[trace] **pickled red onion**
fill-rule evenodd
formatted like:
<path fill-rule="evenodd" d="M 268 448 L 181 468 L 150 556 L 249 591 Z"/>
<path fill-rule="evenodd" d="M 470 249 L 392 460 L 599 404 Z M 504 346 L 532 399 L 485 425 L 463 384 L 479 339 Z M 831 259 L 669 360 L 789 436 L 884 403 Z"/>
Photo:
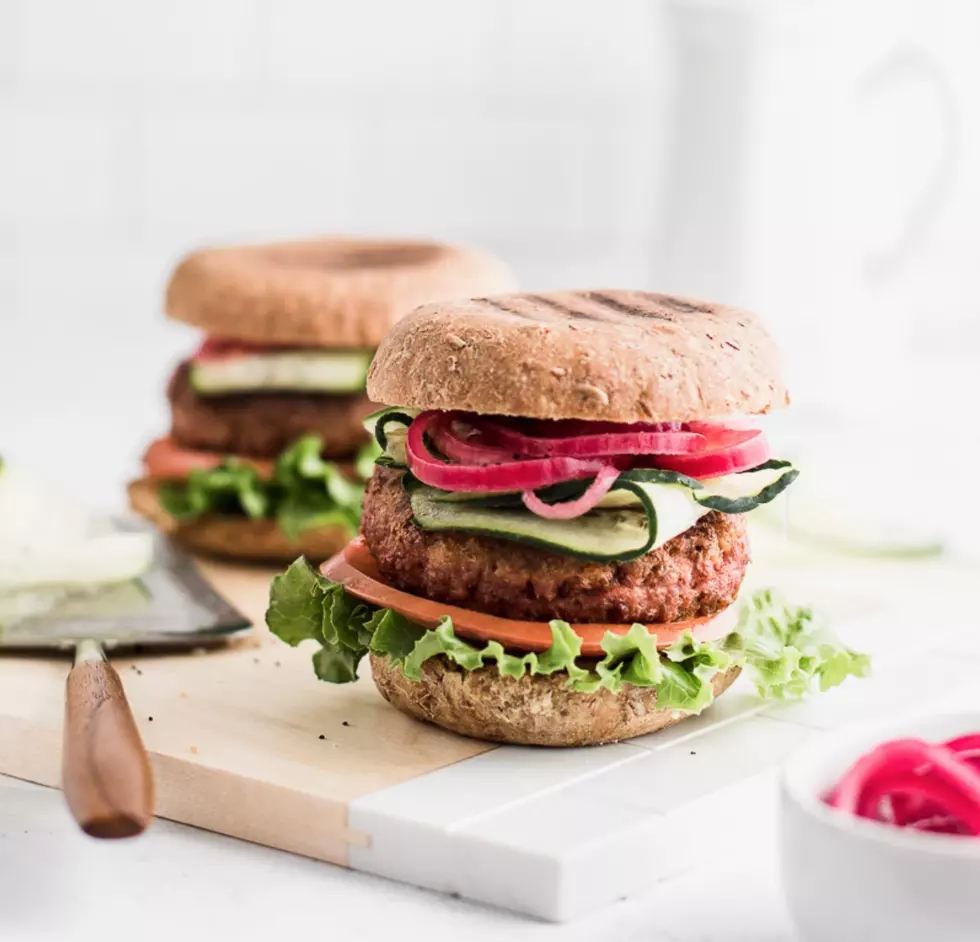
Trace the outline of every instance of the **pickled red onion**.
<path fill-rule="evenodd" d="M 479 465 L 498 464 L 514 460 L 514 456 L 502 448 L 482 443 L 482 436 L 475 435 L 471 438 L 464 438 L 457 434 L 454 428 L 456 416 L 452 413 L 447 413 L 429 427 L 429 433 L 439 451 L 448 458 L 461 464 L 474 464 Z"/>
<path fill-rule="evenodd" d="M 980 772 L 964 753 L 974 750 L 980 738 L 971 736 L 936 745 L 917 739 L 901 739 L 883 744 L 860 759 L 853 765 L 826 799 L 831 806 L 858 816 L 883 821 L 882 803 L 887 798 L 891 806 L 891 823 L 923 830 L 980 835 Z"/>
<path fill-rule="evenodd" d="M 531 492 L 524 496 L 525 506 L 534 513 L 554 519 L 571 519 L 589 511 L 613 485 L 615 471 L 638 466 L 655 467 L 703 478 L 754 468 L 769 458 L 769 446 L 758 429 L 732 428 L 717 422 L 619 424 L 570 420 L 534 423 L 528 420 L 520 428 L 505 420 L 466 413 L 428 411 L 419 415 L 410 426 L 406 443 L 409 468 L 421 482 L 444 490 L 490 492 L 522 491 L 532 492 L 551 485 L 598 475 L 584 495 L 566 504 L 547 505 Z M 430 438 L 446 461 L 430 453 L 425 436 Z M 460 432 L 460 425 L 471 426 L 473 433 Z M 521 428 L 530 428 L 544 434 L 530 434 Z"/>
<path fill-rule="evenodd" d="M 708 478 L 748 470 L 762 464 L 771 457 L 769 445 L 760 429 L 731 429 L 707 423 L 689 423 L 690 429 L 704 436 L 705 448 L 693 454 L 655 455 L 652 460 L 656 467 L 681 473 L 696 478 Z"/>
<path fill-rule="evenodd" d="M 968 734 L 947 741 L 944 745 L 949 749 L 957 753 L 963 758 L 974 759 L 980 757 L 980 734 Z"/>
<path fill-rule="evenodd" d="M 920 799 L 930 812 L 909 819 L 905 826 L 914 826 L 925 818 L 952 818 L 961 824 L 967 832 L 973 835 L 980 835 L 980 808 L 973 793 L 963 788 L 954 777 L 947 778 L 937 774 L 922 775 L 912 771 L 893 772 L 867 784 L 864 796 L 869 808 L 874 807 L 876 811 L 858 815 L 869 818 L 877 818 L 877 807 L 884 796 L 898 794 Z M 932 809 L 941 809 L 938 814 Z"/>
<path fill-rule="evenodd" d="M 552 504 L 545 503 L 533 490 L 523 491 L 522 500 L 526 508 L 542 518 L 564 520 L 577 518 L 593 509 L 608 492 L 617 479 L 619 472 L 615 467 L 607 466 L 600 471 L 584 493 L 576 499 Z"/>
<path fill-rule="evenodd" d="M 655 426 L 625 425 L 615 431 L 589 432 L 562 437 L 530 435 L 502 423 L 477 417 L 473 422 L 488 440 L 521 457 L 540 457 L 563 456 L 586 458 L 616 455 L 687 454 L 699 452 L 708 443 L 704 436 L 692 431 L 664 430 Z"/>
<path fill-rule="evenodd" d="M 454 464 L 436 459 L 425 444 L 425 436 L 442 417 L 442 412 L 428 411 L 417 416 L 409 427 L 406 439 L 406 450 L 409 469 L 423 483 L 443 490 L 497 492 L 534 490 L 567 481 L 580 479 L 596 474 L 615 461 L 598 459 L 588 460 L 566 457 L 522 460 L 490 465 Z"/>

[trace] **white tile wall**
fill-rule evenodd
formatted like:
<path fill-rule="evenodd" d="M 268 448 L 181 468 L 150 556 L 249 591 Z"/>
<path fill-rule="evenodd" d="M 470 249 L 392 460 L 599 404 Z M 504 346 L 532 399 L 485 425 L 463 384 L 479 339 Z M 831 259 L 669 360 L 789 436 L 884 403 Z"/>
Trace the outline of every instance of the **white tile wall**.
<path fill-rule="evenodd" d="M 129 130 L 110 105 L 65 104 L 54 101 L 35 102 L 15 100 L 4 108 L 3 125 L 10 133 L 0 185 L 6 226 L 21 234 L 32 234 L 65 224 L 76 231 L 94 226 L 100 229 L 126 212 L 119 186 L 119 154 L 123 135 Z"/>
<path fill-rule="evenodd" d="M 14 146 L 0 161 L 4 232 L 54 228 L 177 243 L 293 231 L 423 232 L 476 241 L 506 253 L 512 239 L 573 252 L 640 234 L 650 248 L 656 134 L 636 119 L 652 113 L 663 94 L 663 57 L 658 55 L 657 0 L 625 0 L 600 16 L 589 0 L 531 3 L 447 0 L 346 2 L 209 0 L 138 4 L 101 0 L 80 6 L 65 0 L 7 0 L 0 57 L 0 126 Z M 634 281 L 649 273 L 650 263 L 637 252 Z M 623 199 L 632 177 L 640 187 Z"/>
<path fill-rule="evenodd" d="M 806 133 L 810 103 L 795 91 L 799 79 L 811 93 L 824 87 L 807 69 L 847 50 L 813 45 L 805 60 L 768 21 L 791 8 L 805 21 L 815 8 L 805 0 L 613 0 L 223 0 L 0 0 L 0 329 L 0 378 L 0 449 L 17 450 L 28 417 L 10 401 L 26 392 L 37 415 L 104 413 L 95 391 L 133 379 L 118 427 L 152 429 L 162 413 L 161 379 L 173 354 L 190 340 L 160 322 L 160 285 L 177 254 L 196 243 L 326 232 L 420 235 L 471 242 L 505 256 L 528 288 L 596 285 L 652 287 L 715 295 L 761 307 L 795 358 L 794 377 L 837 335 L 832 318 L 870 317 L 852 297 L 829 306 L 816 302 L 833 254 L 826 230 L 802 225 L 789 193 L 815 193 Z M 978 87 L 973 35 L 980 15 L 957 0 L 896 0 L 887 9 L 914 10 L 928 29 L 910 29 L 948 66 L 963 120 L 956 197 L 910 277 L 930 302 L 917 317 L 972 324 L 979 183 L 980 128 L 968 93 Z M 827 0 L 839 24 L 861 22 L 860 43 L 885 32 L 880 0 Z M 755 119 L 738 120 L 741 86 L 757 96 Z M 739 72 L 742 53 L 767 49 L 747 73 Z M 725 196 L 725 181 L 745 190 L 733 203 Z M 842 217 L 834 232 L 850 232 L 850 220 Z M 57 370 L 41 369 L 41 352 Z M 825 393 L 839 385 L 810 384 Z M 855 360 L 874 362 L 862 348 Z"/>
<path fill-rule="evenodd" d="M 322 232 L 423 235 L 475 243 L 509 258 L 527 285 L 652 284 L 660 146 L 654 116 L 666 95 L 666 59 L 660 52 L 660 0 L 620 0 L 600 12 L 591 0 L 361 0 L 165 0 L 135 4 L 119 0 L 0 0 L 0 451 L 57 469 L 65 452 L 95 448 L 118 470 L 114 481 L 80 461 L 61 483 L 91 499 L 113 502 L 143 440 L 164 427 L 163 379 L 171 361 L 193 338 L 160 317 L 161 288 L 168 268 L 183 250 L 208 241 L 263 238 Z M 37 425 L 54 428 L 49 453 L 37 454 Z"/>

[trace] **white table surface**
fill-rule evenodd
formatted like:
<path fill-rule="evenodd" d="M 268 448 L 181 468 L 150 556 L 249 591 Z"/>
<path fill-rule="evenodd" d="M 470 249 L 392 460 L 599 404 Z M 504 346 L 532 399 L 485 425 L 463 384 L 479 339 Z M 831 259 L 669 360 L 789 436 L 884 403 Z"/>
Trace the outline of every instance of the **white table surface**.
<path fill-rule="evenodd" d="M 639 940 L 673 942 L 788 942 L 794 937 L 783 909 L 775 868 L 772 792 L 764 785 L 757 790 L 755 808 L 740 801 L 733 813 L 756 815 L 759 821 L 759 840 L 743 853 L 705 860 L 705 866 L 568 925 L 545 924 L 382 879 L 282 853 L 162 820 L 140 839 L 109 844 L 87 839 L 76 829 L 58 792 L 0 777 L 0 937 L 6 942 L 111 942 L 131 940 L 230 938 L 237 940 L 323 938 L 373 940 L 405 938 L 488 940 Z"/>

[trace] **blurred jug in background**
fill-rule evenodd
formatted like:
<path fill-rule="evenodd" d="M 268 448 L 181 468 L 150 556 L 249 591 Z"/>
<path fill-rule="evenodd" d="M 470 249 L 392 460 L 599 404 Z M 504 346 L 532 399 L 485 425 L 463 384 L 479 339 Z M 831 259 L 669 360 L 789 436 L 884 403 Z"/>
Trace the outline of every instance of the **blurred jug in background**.
<path fill-rule="evenodd" d="M 932 368 L 923 358 L 929 350 L 939 357 L 941 373 L 977 303 L 975 247 L 980 243 L 980 164 L 978 151 L 980 72 L 973 50 L 980 32 L 980 3 L 779 0 L 668 0 L 664 7 L 666 29 L 676 68 L 664 196 L 659 283 L 691 294 L 730 299 L 761 310 L 774 325 L 788 354 L 797 403 L 868 417 L 917 407 L 929 412 L 932 382 L 909 382 Z"/>

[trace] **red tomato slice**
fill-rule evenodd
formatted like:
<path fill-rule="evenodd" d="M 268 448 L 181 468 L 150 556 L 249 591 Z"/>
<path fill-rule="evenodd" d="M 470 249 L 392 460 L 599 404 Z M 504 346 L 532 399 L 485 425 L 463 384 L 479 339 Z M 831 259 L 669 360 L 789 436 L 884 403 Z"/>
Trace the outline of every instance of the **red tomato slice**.
<path fill-rule="evenodd" d="M 552 633 L 547 622 L 518 621 L 486 614 L 415 596 L 392 587 L 383 581 L 375 559 L 361 537 L 357 537 L 342 551 L 320 567 L 325 578 L 342 584 L 350 594 L 374 605 L 389 608 L 426 627 L 435 628 L 442 616 L 451 616 L 455 632 L 460 636 L 481 641 L 497 640 L 507 648 L 524 651 L 543 651 L 552 645 Z M 657 648 L 669 647 L 686 631 L 690 631 L 697 640 L 706 641 L 722 639 L 734 629 L 737 617 L 733 606 L 718 615 L 680 622 L 647 625 L 648 630 L 657 635 Z M 591 657 L 602 657 L 601 641 L 606 633 L 625 634 L 631 626 L 626 624 L 587 623 L 570 626 L 582 639 L 582 654 Z"/>
<path fill-rule="evenodd" d="M 145 474 L 151 479 L 174 480 L 186 480 L 193 470 L 211 470 L 219 466 L 227 456 L 216 452 L 198 451 L 186 449 L 179 446 L 169 436 L 153 441 L 144 454 L 143 463 Z M 238 460 L 255 468 L 262 477 L 269 478 L 273 475 L 274 462 L 266 459 L 240 458 Z"/>
<path fill-rule="evenodd" d="M 710 423 L 692 423 L 688 424 L 691 431 L 704 435 L 707 441 L 703 450 L 692 454 L 672 455 L 658 455 L 655 459 L 656 467 L 681 473 L 696 478 L 708 478 L 750 469 L 763 463 L 771 457 L 770 446 L 760 429 L 724 427 Z"/>
<path fill-rule="evenodd" d="M 192 360 L 196 362 L 211 362 L 230 359 L 237 357 L 293 349 L 287 345 L 261 344 L 215 337 L 207 337 L 196 352 L 192 356 Z"/>

